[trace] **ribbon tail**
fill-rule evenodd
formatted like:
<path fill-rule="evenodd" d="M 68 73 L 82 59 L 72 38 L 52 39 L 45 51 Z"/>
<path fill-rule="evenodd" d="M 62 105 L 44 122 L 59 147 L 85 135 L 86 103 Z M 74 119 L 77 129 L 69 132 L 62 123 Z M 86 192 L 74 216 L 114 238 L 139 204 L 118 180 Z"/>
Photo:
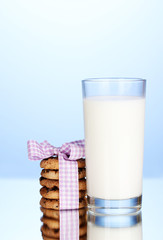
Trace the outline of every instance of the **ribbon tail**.
<path fill-rule="evenodd" d="M 65 161 L 64 156 L 64 154 L 60 153 L 59 154 L 59 192 L 60 206 L 60 210 L 71 209 L 78 209 L 79 207 L 79 192 L 78 173 L 78 166 L 77 161 Z"/>

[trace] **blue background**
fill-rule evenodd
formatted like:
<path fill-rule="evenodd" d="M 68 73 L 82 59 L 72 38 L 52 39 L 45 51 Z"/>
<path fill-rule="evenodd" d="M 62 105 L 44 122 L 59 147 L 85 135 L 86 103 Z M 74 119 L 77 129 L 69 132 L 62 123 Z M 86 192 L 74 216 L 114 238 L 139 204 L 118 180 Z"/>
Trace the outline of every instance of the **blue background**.
<path fill-rule="evenodd" d="M 162 141 L 163 137 L 163 96 L 162 92 L 163 86 L 163 40 L 162 27 L 163 17 L 162 13 L 163 5 L 162 0 L 105 0 L 85 0 L 81 1 L 53 0 L 30 0 L 26 1 L 16 0 L 1 0 L 0 7 L 0 126 L 0 177 L 25 177 L 38 178 L 40 173 L 39 162 L 28 162 L 26 143 L 28 139 L 34 139 L 40 141 L 47 139 L 50 143 L 59 146 L 64 142 L 84 138 L 81 85 L 81 80 L 90 77 L 105 77 L 109 76 L 141 77 L 147 79 L 146 123 L 145 133 L 144 177 L 158 177 L 163 176 L 163 163 L 162 159 L 163 153 Z"/>

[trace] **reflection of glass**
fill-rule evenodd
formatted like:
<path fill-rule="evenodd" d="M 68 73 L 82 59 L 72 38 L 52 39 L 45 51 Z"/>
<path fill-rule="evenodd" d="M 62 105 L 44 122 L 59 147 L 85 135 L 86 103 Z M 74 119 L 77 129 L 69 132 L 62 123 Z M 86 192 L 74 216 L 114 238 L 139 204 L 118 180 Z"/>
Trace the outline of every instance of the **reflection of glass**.
<path fill-rule="evenodd" d="M 140 79 L 89 79 L 82 82 L 83 90 L 84 119 L 85 129 L 86 162 L 87 172 L 87 181 L 88 203 L 90 208 L 97 212 L 122 214 L 136 211 L 141 208 L 142 182 L 143 155 L 144 143 L 144 123 L 145 101 L 145 94 L 146 80 Z"/>
<path fill-rule="evenodd" d="M 102 216 L 96 216 L 88 212 L 87 236 L 87 240 L 142 240 L 142 228 L 141 213 L 134 215 L 130 215 Z"/>
<path fill-rule="evenodd" d="M 86 209 L 73 210 L 61 211 L 50 209 L 46 209 L 41 207 L 41 210 L 43 213 L 41 220 L 43 224 L 41 228 L 42 236 L 44 240 L 58 239 L 75 240 L 77 239 L 82 240 L 86 240 L 87 229 L 86 214 Z"/>

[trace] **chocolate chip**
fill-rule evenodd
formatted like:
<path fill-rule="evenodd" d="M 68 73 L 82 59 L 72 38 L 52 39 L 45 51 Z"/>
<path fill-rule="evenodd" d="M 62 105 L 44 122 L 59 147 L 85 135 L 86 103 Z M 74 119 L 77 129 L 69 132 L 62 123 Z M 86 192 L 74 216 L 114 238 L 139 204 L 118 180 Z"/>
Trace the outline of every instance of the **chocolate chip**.
<path fill-rule="evenodd" d="M 53 189 L 54 191 L 58 190 L 58 187 L 55 186 Z"/>
<path fill-rule="evenodd" d="M 56 187 L 50 188 L 52 189 L 47 188 L 47 193 L 51 191 L 55 191 L 59 190 L 58 187 L 54 186 Z"/>

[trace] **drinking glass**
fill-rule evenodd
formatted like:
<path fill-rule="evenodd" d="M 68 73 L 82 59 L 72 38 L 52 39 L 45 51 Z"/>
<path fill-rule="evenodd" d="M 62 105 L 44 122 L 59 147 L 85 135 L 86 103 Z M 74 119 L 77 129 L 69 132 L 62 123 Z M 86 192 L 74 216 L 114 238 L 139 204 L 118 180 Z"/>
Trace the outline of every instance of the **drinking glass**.
<path fill-rule="evenodd" d="M 126 214 L 138 211 L 141 209 L 142 199 L 142 180 L 143 162 L 144 140 L 144 128 L 145 104 L 146 80 L 134 78 L 105 78 L 95 79 L 87 79 L 82 81 L 84 115 L 85 137 L 86 168 L 87 184 L 87 193 L 88 207 L 94 212 L 101 214 Z"/>

